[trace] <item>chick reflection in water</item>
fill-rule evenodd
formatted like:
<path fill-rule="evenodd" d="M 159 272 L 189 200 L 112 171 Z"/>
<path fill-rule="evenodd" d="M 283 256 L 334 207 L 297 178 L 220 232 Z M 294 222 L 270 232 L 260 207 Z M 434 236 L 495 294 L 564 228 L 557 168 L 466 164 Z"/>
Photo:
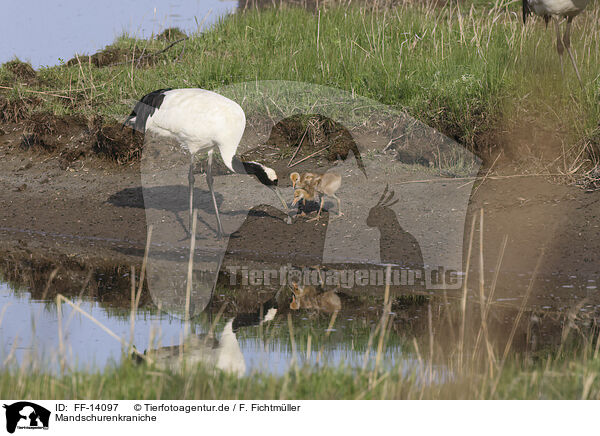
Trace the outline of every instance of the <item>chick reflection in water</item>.
<path fill-rule="evenodd" d="M 308 309 L 330 313 L 336 312 L 341 310 L 341 301 L 335 290 L 329 291 L 319 294 L 317 292 L 315 287 L 310 285 L 300 286 L 293 282 L 293 290 L 292 301 L 289 308 L 293 310 Z"/>
<path fill-rule="evenodd" d="M 181 345 L 168 346 L 155 349 L 147 350 L 144 353 L 156 367 L 175 372 L 179 372 L 192 370 L 200 364 L 207 368 L 212 368 L 234 374 L 241 378 L 246 372 L 246 363 L 237 338 L 236 333 L 241 326 L 250 325 L 245 322 L 237 322 L 237 318 L 231 318 L 226 323 L 218 340 L 213 333 L 205 335 L 192 335 Z M 272 320 L 277 312 L 277 308 L 269 308 L 261 321 L 257 319 L 254 325 L 264 323 Z"/>

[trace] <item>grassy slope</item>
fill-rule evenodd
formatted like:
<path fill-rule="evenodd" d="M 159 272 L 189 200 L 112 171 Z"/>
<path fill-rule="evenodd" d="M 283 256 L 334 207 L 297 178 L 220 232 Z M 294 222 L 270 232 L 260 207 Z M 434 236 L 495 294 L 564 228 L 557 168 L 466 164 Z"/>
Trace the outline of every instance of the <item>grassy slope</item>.
<path fill-rule="evenodd" d="M 572 67 L 565 61 L 566 81 L 562 80 L 552 31 L 544 31 L 542 20 L 535 20 L 524 27 L 516 4 L 494 7 L 478 1 L 476 6 L 433 8 L 409 5 L 382 11 L 370 11 L 356 7 L 329 8 L 318 15 L 296 8 L 252 10 L 225 18 L 206 34 L 193 36 L 184 46 L 180 44 L 159 56 L 155 67 L 133 68 L 130 63 L 106 68 L 96 68 L 86 64 L 42 70 L 39 75 L 47 85 L 34 85 L 33 89 L 59 92 L 75 100 L 44 96 L 43 107 L 57 113 L 68 112 L 101 113 L 122 118 L 130 109 L 129 101 L 157 88 L 198 86 L 209 89 L 237 82 L 274 79 L 300 81 L 337 87 L 405 109 L 412 115 L 476 149 L 491 146 L 490 133 L 506 129 L 523 118 L 534 118 L 541 125 L 551 125 L 567 143 L 582 145 L 582 140 L 596 137 L 600 110 L 597 103 L 600 68 L 600 31 L 597 27 L 599 7 L 594 5 L 575 21 L 573 43 L 586 87 L 580 91 Z M 146 53 L 166 46 L 166 42 L 134 40 L 122 36 L 113 46 Z M 9 83 L 10 73 L 0 68 L 0 82 Z"/>

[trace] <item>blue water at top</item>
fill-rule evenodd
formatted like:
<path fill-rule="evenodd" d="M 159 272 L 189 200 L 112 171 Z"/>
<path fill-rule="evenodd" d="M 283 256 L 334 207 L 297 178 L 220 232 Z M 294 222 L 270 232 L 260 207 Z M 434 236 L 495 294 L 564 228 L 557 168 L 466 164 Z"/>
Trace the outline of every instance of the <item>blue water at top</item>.
<path fill-rule="evenodd" d="M 76 54 L 92 54 L 110 44 L 123 33 L 142 38 L 157 34 L 169 27 L 178 27 L 188 33 L 205 30 L 217 21 L 223 15 L 235 11 L 237 1 L 207 0 L 186 1 L 176 0 L 105 0 L 100 2 L 87 0 L 63 0 L 55 1 L 33 0 L 10 1 L 2 5 L 2 18 L 0 28 L 0 64 L 17 57 L 23 61 L 30 62 L 34 68 L 57 65 L 61 59 L 68 60 Z"/>

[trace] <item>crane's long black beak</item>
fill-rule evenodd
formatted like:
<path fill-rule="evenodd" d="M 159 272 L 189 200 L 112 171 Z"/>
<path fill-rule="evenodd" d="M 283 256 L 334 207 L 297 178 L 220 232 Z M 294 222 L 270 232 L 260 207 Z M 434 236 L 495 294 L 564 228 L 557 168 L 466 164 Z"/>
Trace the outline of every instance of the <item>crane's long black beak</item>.
<path fill-rule="evenodd" d="M 287 217 L 286 222 L 287 224 L 291 224 L 291 220 L 290 213 L 288 206 L 283 197 L 278 187 L 276 186 L 271 186 L 271 188 L 275 193 L 278 197 L 284 207 Z"/>

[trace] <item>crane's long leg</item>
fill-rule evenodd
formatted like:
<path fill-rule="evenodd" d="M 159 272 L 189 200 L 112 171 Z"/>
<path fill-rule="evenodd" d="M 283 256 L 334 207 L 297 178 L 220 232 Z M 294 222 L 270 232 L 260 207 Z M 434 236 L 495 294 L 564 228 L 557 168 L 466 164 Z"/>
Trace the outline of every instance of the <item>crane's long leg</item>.
<path fill-rule="evenodd" d="M 222 238 L 220 237 L 224 234 L 221 222 L 217 203 L 213 187 L 212 164 L 212 159 L 214 150 L 211 149 L 208 153 L 208 159 L 206 175 L 207 183 L 211 194 L 216 217 L 217 223 L 218 228 L 217 233 L 218 238 Z"/>
<path fill-rule="evenodd" d="M 566 28 L 563 39 L 563 43 L 571 60 L 573 66 L 575 70 L 577 77 L 582 88 L 584 88 L 584 86 L 579 72 L 573 55 L 570 48 L 570 34 L 571 22 L 573 17 L 569 17 L 566 24 Z"/>
<path fill-rule="evenodd" d="M 194 167 L 194 156 L 192 153 L 191 158 L 189 172 L 188 176 L 189 190 L 189 228 L 190 234 L 192 229 L 193 209 L 193 197 L 194 185 L 195 179 L 193 171 Z"/>
<path fill-rule="evenodd" d="M 555 25 L 555 28 L 557 36 L 557 51 L 559 55 L 560 61 L 561 70 L 561 74 L 564 79 L 564 72 L 563 59 L 564 47 L 560 32 L 559 22 L 557 18 L 553 17 L 553 21 Z"/>

